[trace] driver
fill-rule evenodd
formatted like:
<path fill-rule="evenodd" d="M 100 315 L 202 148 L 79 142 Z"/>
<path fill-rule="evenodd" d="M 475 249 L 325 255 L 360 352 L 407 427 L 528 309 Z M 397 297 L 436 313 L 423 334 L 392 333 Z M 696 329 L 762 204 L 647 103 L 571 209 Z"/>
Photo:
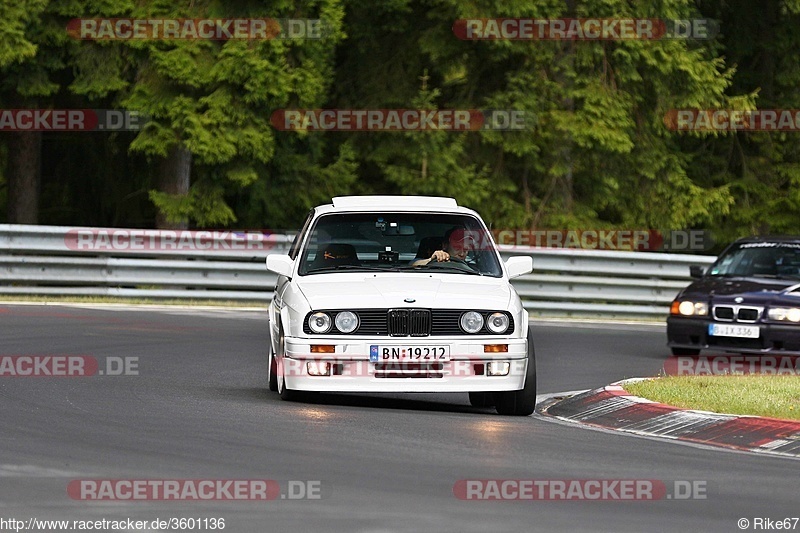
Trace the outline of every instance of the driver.
<path fill-rule="evenodd" d="M 434 251 L 430 258 L 418 260 L 412 263 L 412 266 L 423 266 L 428 264 L 432 261 L 439 262 L 445 262 L 450 261 L 451 257 L 464 262 L 470 250 L 474 249 L 474 239 L 470 233 L 462 227 L 454 227 L 447 231 L 444 236 L 442 243 L 442 249 Z"/>

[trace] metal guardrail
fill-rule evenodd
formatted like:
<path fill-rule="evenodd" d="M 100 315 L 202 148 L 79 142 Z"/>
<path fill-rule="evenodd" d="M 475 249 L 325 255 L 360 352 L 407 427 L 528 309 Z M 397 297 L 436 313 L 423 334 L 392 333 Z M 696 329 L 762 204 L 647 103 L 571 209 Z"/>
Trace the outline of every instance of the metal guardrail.
<path fill-rule="evenodd" d="M 271 253 L 286 253 L 293 237 L 285 234 L 230 234 L 243 246 L 226 248 L 220 240 L 211 252 L 195 246 L 181 247 L 179 238 L 172 249 L 167 250 L 124 245 L 134 243 L 134 237 L 106 246 L 80 247 L 75 234 L 89 235 L 93 232 L 128 232 L 142 243 L 159 234 L 157 230 L 131 230 L 15 225 L 0 225 L 0 294 L 23 295 L 115 296 L 154 299 L 200 299 L 266 303 L 270 301 L 277 277 L 265 269 L 265 257 Z M 673 254 L 517 247 L 508 250 L 501 247 L 501 256 L 530 255 L 534 261 L 534 273 L 516 279 L 512 282 L 533 317 L 568 316 L 618 318 L 657 318 L 666 316 L 669 304 L 680 289 L 690 282 L 689 265 L 709 265 L 715 257 Z M 205 243 L 213 241 L 212 235 Z"/>
<path fill-rule="evenodd" d="M 679 291 L 690 283 L 689 269 L 691 265 L 707 266 L 715 260 L 714 256 L 565 249 L 540 249 L 528 249 L 534 260 L 534 273 L 512 281 L 532 316 L 569 316 L 619 318 L 663 318 L 668 314 L 669 305 Z M 519 248 L 512 255 L 518 255 Z"/>

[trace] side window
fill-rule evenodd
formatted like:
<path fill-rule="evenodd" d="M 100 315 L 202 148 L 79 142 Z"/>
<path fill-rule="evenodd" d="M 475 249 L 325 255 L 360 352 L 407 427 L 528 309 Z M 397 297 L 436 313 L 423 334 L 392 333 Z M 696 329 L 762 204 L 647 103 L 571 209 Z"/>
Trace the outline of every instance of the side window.
<path fill-rule="evenodd" d="M 313 208 L 308 214 L 304 222 L 300 231 L 296 235 L 289 250 L 288 254 L 293 260 L 296 259 L 301 244 L 304 236 L 308 230 L 314 214 L 315 210 Z"/>

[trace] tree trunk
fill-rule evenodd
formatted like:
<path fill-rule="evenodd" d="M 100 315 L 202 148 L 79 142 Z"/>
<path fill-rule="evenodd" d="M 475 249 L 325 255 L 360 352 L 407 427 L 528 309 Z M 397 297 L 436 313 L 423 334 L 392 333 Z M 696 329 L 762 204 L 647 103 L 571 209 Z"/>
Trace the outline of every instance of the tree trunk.
<path fill-rule="evenodd" d="M 562 193 L 563 208 L 570 215 L 574 212 L 575 198 L 573 167 L 573 144 L 571 136 L 565 142 L 562 153 L 567 170 L 562 177 L 563 188 Z M 563 80 L 562 85 L 566 90 L 568 96 L 563 100 L 564 108 L 573 116 L 575 112 L 575 104 L 574 100 L 571 96 L 574 89 L 573 79 L 574 81 L 576 73 L 576 47 L 574 41 L 566 41 L 567 62 L 570 72 L 573 76 L 565 76 Z M 577 16 L 577 0 L 566 0 L 567 16 L 572 17 Z"/>
<path fill-rule="evenodd" d="M 8 222 L 14 224 L 38 224 L 38 204 L 40 188 L 41 170 L 41 132 L 8 132 L 8 159 L 6 176 L 8 184 L 7 213 Z"/>
<path fill-rule="evenodd" d="M 159 166 L 158 191 L 172 195 L 186 196 L 189 192 L 192 156 L 191 152 L 176 144 L 171 150 L 167 158 L 163 160 Z M 178 222 L 171 222 L 167 221 L 165 214 L 159 211 L 156 216 L 156 227 L 160 229 L 187 229 L 189 220 L 182 220 Z"/>
<path fill-rule="evenodd" d="M 574 190 L 573 165 L 571 143 L 567 141 L 562 151 L 563 159 L 567 169 L 561 179 L 563 185 L 562 190 L 562 205 L 565 212 L 569 214 L 572 214 L 574 210 Z"/>
<path fill-rule="evenodd" d="M 757 55 L 758 59 L 759 84 L 760 88 L 759 100 L 774 106 L 776 65 L 774 48 L 776 40 L 776 36 L 780 30 L 781 2 L 777 0 L 763 1 L 759 3 L 760 10 L 757 42 L 762 43 L 761 52 Z"/>

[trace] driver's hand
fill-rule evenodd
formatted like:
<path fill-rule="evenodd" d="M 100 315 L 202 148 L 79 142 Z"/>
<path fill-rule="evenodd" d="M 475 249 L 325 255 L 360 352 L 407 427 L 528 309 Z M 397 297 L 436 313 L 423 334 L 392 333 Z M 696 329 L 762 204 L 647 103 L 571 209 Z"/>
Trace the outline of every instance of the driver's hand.
<path fill-rule="evenodd" d="M 445 262 L 450 260 L 450 255 L 446 252 L 442 250 L 436 250 L 431 257 L 432 262 L 433 261 L 440 262 Z"/>

